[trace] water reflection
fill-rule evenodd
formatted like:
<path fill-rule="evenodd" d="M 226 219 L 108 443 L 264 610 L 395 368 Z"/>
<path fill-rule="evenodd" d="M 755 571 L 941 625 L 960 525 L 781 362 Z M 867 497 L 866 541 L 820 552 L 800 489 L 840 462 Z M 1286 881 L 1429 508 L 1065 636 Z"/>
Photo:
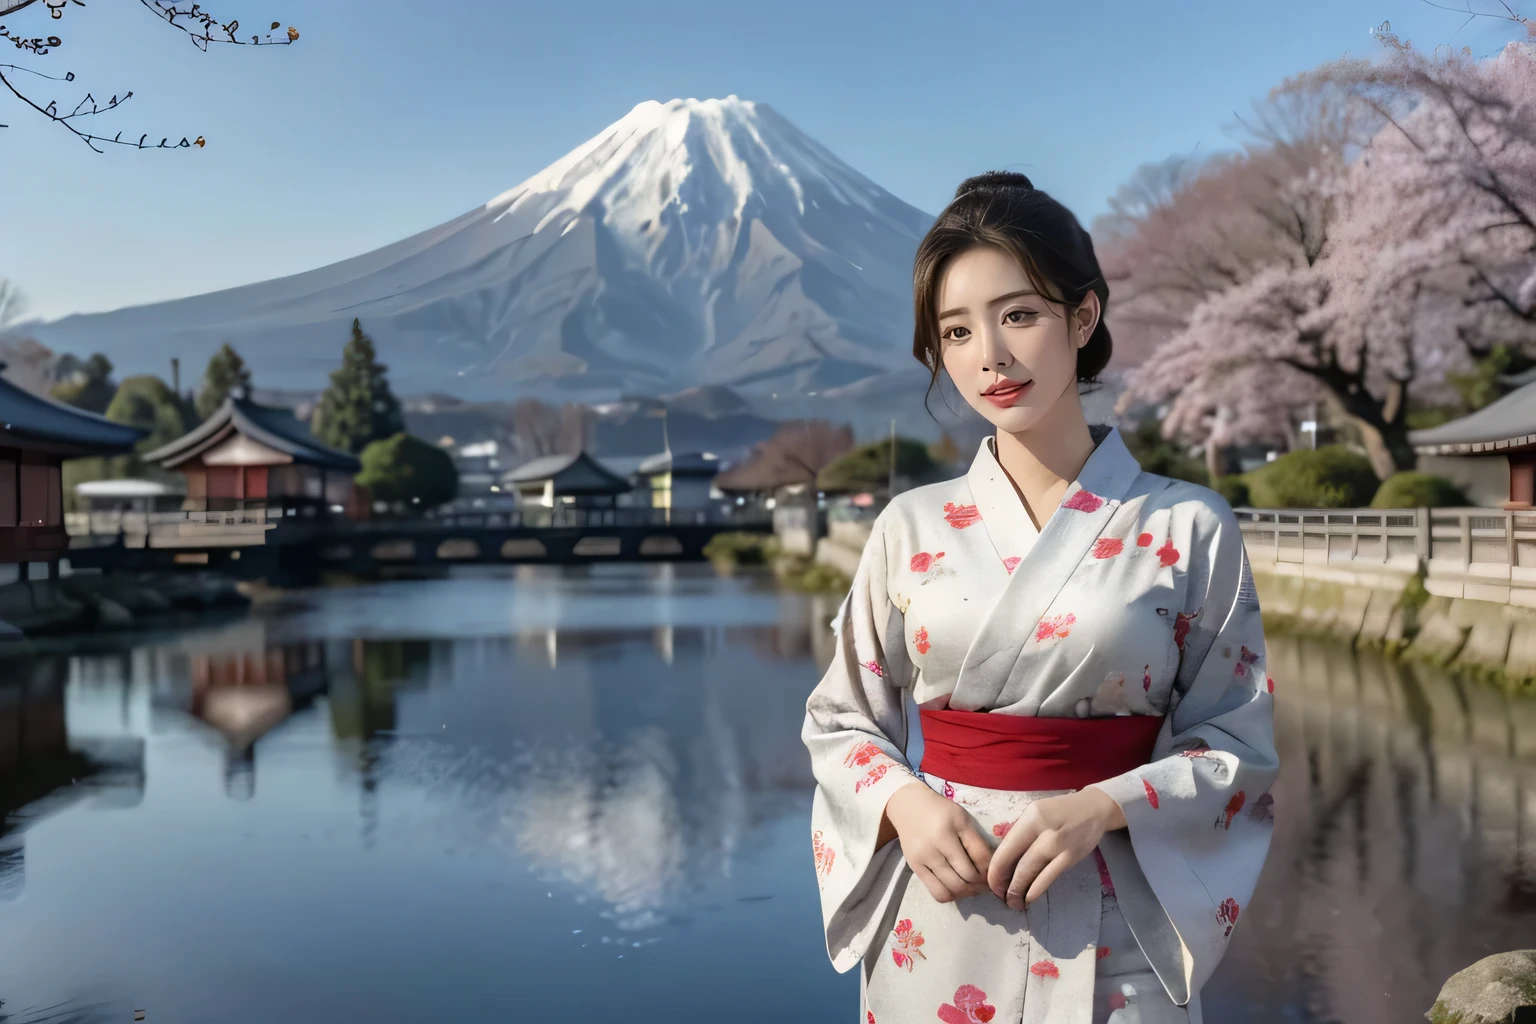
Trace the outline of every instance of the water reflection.
<path fill-rule="evenodd" d="M 704 575 L 650 570 L 636 574 L 519 572 L 518 579 L 470 578 L 312 594 L 298 607 L 117 650 L 43 655 L 0 688 L 0 886 L 12 899 L 0 917 L 0 992 L 41 1008 L 99 990 L 150 993 L 158 1020 L 484 1019 L 538 1015 L 683 1016 L 703 1005 L 731 1005 L 733 1020 L 845 1020 L 857 1002 L 856 982 L 826 965 L 804 826 L 812 778 L 799 736 L 804 697 L 831 655 L 831 603 Z M 1536 704 L 1338 648 L 1275 638 L 1271 649 L 1282 757 L 1276 842 L 1258 897 L 1207 997 L 1207 1020 L 1387 1022 L 1419 1016 L 1444 977 L 1485 953 L 1528 945 L 1536 923 Z M 334 976 L 378 978 L 364 991 L 334 984 Z M 45 867 L 26 878 L 28 847 Z"/>
<path fill-rule="evenodd" d="M 1228 1019 L 1273 1022 L 1300 1020 L 1384 1024 L 1419 1018 L 1447 976 L 1487 954 L 1530 946 L 1536 921 L 1536 700 L 1508 698 L 1493 687 L 1325 643 L 1276 638 L 1271 641 L 1271 669 L 1277 684 L 1277 739 L 1284 767 L 1276 791 L 1277 839 L 1253 907 L 1209 993 Z"/>

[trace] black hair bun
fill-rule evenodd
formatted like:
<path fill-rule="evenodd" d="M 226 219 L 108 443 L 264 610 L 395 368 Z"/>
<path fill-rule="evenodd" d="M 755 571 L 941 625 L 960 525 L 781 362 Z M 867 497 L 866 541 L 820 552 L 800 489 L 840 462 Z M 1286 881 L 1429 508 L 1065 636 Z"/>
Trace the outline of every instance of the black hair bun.
<path fill-rule="evenodd" d="M 992 191 L 1006 189 L 1034 190 L 1034 186 L 1029 178 L 1022 173 L 1009 171 L 991 171 L 965 179 L 956 190 L 955 198 L 974 191 Z"/>

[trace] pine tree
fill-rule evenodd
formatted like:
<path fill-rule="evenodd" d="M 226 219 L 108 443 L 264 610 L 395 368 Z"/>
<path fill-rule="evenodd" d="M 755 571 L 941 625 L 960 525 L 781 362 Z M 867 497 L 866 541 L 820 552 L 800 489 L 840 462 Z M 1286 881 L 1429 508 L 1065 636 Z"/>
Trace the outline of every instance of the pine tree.
<path fill-rule="evenodd" d="M 249 388 L 252 381 L 250 370 L 236 351 L 226 342 L 211 358 L 201 382 L 195 401 L 196 412 L 200 421 L 208 418 L 221 406 L 231 390 L 238 386 Z"/>
<path fill-rule="evenodd" d="M 385 439 L 405 431 L 402 410 L 387 381 L 385 366 L 377 362 L 374 343 L 363 331 L 358 320 L 354 318 L 351 338 L 343 350 L 342 366 L 331 374 L 329 387 L 322 396 L 314 415 L 313 433 L 323 442 L 335 448 L 357 455 L 372 441 Z"/>

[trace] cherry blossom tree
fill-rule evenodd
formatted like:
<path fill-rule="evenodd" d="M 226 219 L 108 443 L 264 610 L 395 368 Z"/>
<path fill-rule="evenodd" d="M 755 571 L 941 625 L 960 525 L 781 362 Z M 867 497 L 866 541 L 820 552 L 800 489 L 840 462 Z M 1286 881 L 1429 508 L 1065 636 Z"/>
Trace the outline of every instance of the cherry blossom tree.
<path fill-rule="evenodd" d="M 1274 226 L 1295 225 L 1273 259 L 1238 282 L 1202 295 L 1189 311 L 1187 322 L 1153 353 L 1131 383 L 1136 397 L 1172 400 L 1169 430 L 1241 438 L 1276 433 L 1290 404 L 1320 398 L 1357 427 L 1379 476 L 1414 465 L 1406 425 L 1410 402 L 1443 398 L 1447 373 L 1464 370 L 1496 345 L 1536 354 L 1536 105 L 1536 53 L 1529 44 L 1513 44 L 1495 58 L 1480 61 L 1467 52 L 1421 53 L 1382 26 L 1385 59 L 1334 61 L 1281 87 L 1300 96 L 1339 96 L 1348 126 L 1379 125 L 1363 147 L 1295 149 L 1279 166 L 1295 171 L 1276 186 L 1274 211 L 1291 211 L 1269 219 Z"/>
<path fill-rule="evenodd" d="M 133 96 L 133 92 L 113 93 L 104 103 L 92 92 L 88 92 L 71 108 L 55 99 L 39 99 L 23 84 L 41 80 L 74 84 L 76 77 L 74 70 L 53 75 L 28 65 L 0 63 L 0 87 L 26 108 L 49 119 L 75 135 L 96 152 L 105 152 L 98 146 L 109 143 L 141 149 L 182 149 L 207 145 L 202 134 L 189 141 L 185 136 L 173 144 L 168 136 L 153 144 L 147 132 L 135 139 L 118 132 L 112 137 L 95 134 L 81 125 L 89 123 L 87 119 L 115 110 Z M 278 34 L 281 24 L 273 20 L 267 33 L 242 36 L 239 20 L 220 22 L 197 3 L 181 3 L 176 0 L 138 0 L 144 8 L 184 34 L 204 52 L 213 43 L 240 45 L 290 45 L 300 37 L 298 31 L 291 26 Z M 30 35 L 47 23 L 26 20 L 46 10 L 51 20 L 59 20 L 74 7 L 86 7 L 85 0 L 0 0 L 0 23 L 0 41 L 9 40 L 18 51 L 37 64 L 40 58 L 51 58 L 64 42 L 58 34 Z"/>
<path fill-rule="evenodd" d="M 1243 124 L 1248 141 L 1242 151 L 1195 161 L 1181 158 L 1144 169 L 1111 203 L 1111 214 L 1095 224 L 1095 235 L 1105 237 L 1103 263 L 1116 298 L 1111 315 L 1118 349 L 1138 361 L 1121 404 L 1172 402 L 1164 420 L 1165 436 L 1204 442 L 1210 475 L 1220 475 L 1224 447 L 1248 441 L 1283 442 L 1291 435 L 1292 406 L 1315 402 L 1317 389 L 1302 376 L 1274 373 L 1263 402 L 1248 401 L 1235 373 L 1247 360 L 1231 358 L 1207 339 L 1231 326 L 1222 322 L 1237 312 L 1228 297 L 1250 295 L 1252 282 L 1271 279 L 1276 268 L 1304 274 L 1321 260 L 1336 215 L 1334 175 L 1370 136 L 1381 118 L 1330 81 L 1293 79 L 1276 88 Z"/>

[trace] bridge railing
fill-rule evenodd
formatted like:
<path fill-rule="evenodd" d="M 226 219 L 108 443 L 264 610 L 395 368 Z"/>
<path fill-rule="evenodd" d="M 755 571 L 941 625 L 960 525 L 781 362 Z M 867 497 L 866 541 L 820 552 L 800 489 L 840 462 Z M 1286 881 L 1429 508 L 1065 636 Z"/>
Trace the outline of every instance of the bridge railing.
<path fill-rule="evenodd" d="M 528 508 L 501 512 L 467 513 L 409 518 L 385 518 L 361 521 L 327 520 L 325 526 L 347 532 L 399 534 L 405 532 L 438 533 L 459 529 L 512 528 L 585 528 L 708 525 L 739 525 L 744 529 L 768 529 L 772 524 L 766 513 L 752 510 L 622 508 L 604 509 L 566 508 Z M 193 531 L 210 532 L 221 528 L 304 527 L 316 525 L 316 518 L 294 509 L 255 507 L 228 511 L 114 512 L 67 513 L 66 529 L 72 536 L 104 538 Z"/>
<path fill-rule="evenodd" d="M 526 508 L 502 512 L 470 513 L 434 516 L 417 519 L 376 519 L 351 524 L 351 529 L 364 533 L 439 532 L 463 529 L 536 528 L 540 529 L 710 525 L 739 525 L 743 528 L 767 529 L 772 523 L 765 514 L 748 511 L 690 510 L 641 508 L 586 509 L 582 508 Z"/>
<path fill-rule="evenodd" d="M 1270 509 L 1236 508 L 1250 561 L 1363 570 L 1386 569 L 1410 574 L 1424 568 L 1426 589 L 1435 594 L 1536 605 L 1536 511 L 1484 508 L 1350 509 Z"/>

